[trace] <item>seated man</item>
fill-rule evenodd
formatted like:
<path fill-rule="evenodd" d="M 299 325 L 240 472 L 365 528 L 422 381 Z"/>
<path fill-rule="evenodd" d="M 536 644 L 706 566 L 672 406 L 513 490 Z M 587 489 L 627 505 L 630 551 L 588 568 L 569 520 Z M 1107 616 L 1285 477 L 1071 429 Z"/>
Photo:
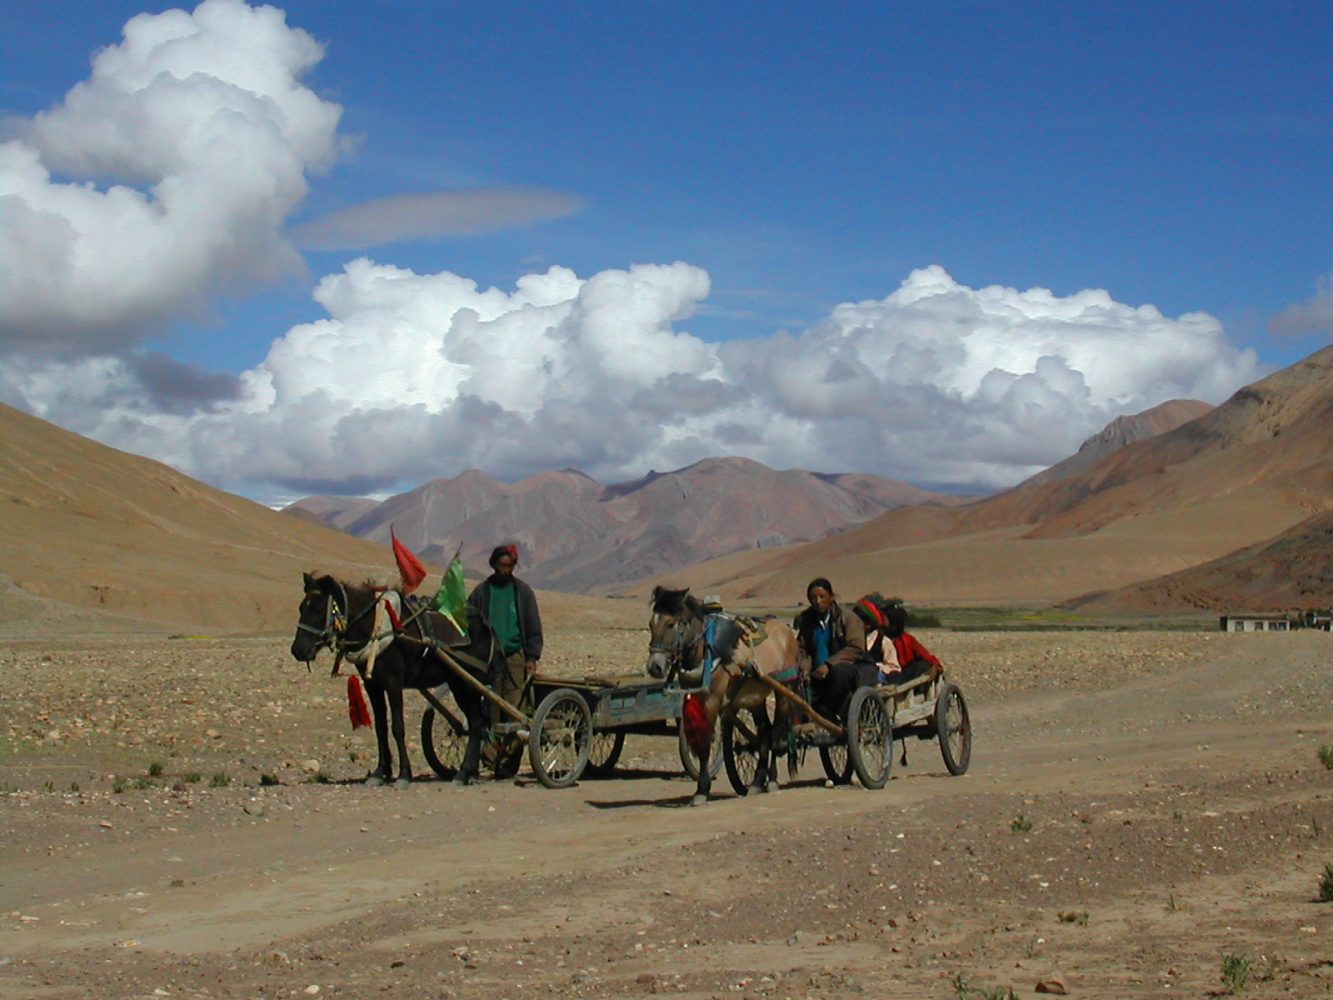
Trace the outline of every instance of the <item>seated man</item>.
<path fill-rule="evenodd" d="M 858 664 L 866 659 L 864 628 L 859 617 L 849 608 L 842 607 L 835 599 L 832 586 L 826 578 L 815 578 L 807 587 L 808 607 L 797 615 L 793 623 L 799 646 L 801 672 L 811 683 L 812 705 L 827 719 L 842 721 L 847 703 L 858 684 Z"/>
<path fill-rule="evenodd" d="M 943 665 L 939 659 L 906 630 L 907 612 L 902 603 L 892 602 L 883 609 L 886 620 L 886 632 L 894 648 L 899 666 L 896 672 L 890 673 L 885 680 L 889 683 L 902 684 L 927 674 L 932 682 L 943 674 Z"/>

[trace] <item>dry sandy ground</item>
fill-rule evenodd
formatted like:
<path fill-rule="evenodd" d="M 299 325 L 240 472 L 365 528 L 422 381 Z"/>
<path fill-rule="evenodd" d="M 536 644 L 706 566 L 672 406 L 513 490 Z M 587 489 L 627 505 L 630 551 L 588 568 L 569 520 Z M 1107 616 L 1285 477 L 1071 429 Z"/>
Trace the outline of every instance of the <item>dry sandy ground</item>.
<path fill-rule="evenodd" d="M 322 664 L 311 674 L 288 658 L 285 639 L 102 638 L 0 642 L 0 801 L 5 849 L 0 865 L 0 997 L 832 997 L 1029 997 L 1048 990 L 1081 997 L 1223 996 L 1223 968 L 1248 969 L 1245 997 L 1333 995 L 1333 903 L 1318 902 L 1325 865 L 1333 862 L 1333 778 L 1318 750 L 1333 743 L 1333 639 L 1324 634 L 1242 636 L 1171 632 L 1008 634 L 926 633 L 969 698 L 976 733 L 971 771 L 950 778 L 934 743 L 915 742 L 883 791 L 825 787 L 817 758 L 778 794 L 736 799 L 721 777 L 716 801 L 693 809 L 670 738 L 632 739 L 616 777 L 551 792 L 529 776 L 457 789 L 428 775 L 403 792 L 359 785 L 372 746 L 366 731 L 349 732 L 342 692 Z M 569 630 L 551 636 L 550 669 L 573 674 L 642 661 L 644 632 Z"/>

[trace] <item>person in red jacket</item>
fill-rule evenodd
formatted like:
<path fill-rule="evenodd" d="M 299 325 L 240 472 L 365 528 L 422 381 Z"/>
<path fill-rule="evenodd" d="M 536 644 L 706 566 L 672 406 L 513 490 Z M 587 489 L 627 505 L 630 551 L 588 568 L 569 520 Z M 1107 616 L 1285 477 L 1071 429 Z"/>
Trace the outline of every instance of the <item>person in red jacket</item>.
<path fill-rule="evenodd" d="M 889 683 L 902 684 L 928 673 L 932 682 L 943 674 L 943 666 L 940 660 L 910 633 L 906 631 L 907 612 L 903 604 L 894 602 L 882 609 L 886 620 L 886 633 L 892 642 L 897 655 L 900 670 L 888 676 Z"/>

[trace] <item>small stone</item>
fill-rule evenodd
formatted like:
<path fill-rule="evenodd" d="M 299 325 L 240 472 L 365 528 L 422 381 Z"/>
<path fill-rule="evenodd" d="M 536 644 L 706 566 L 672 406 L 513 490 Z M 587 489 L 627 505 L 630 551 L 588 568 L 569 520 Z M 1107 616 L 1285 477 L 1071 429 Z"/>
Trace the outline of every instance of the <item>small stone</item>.
<path fill-rule="evenodd" d="M 1063 981 L 1057 978 L 1052 978 L 1040 981 L 1035 986 L 1035 992 L 1039 993 L 1055 995 L 1067 995 L 1068 991 Z"/>

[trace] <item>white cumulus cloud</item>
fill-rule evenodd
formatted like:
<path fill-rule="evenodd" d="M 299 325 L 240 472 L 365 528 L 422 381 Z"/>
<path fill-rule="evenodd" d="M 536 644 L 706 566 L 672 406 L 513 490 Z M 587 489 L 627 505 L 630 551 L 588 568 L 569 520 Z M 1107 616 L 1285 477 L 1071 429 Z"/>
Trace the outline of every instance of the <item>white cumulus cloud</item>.
<path fill-rule="evenodd" d="M 252 8 L 238 0 L 205 0 L 191 13 L 179 10 L 137 16 L 125 24 L 122 42 L 96 54 L 90 78 L 72 88 L 60 105 L 16 126 L 17 136 L 0 145 L 0 344 L 7 351 L 38 353 L 114 352 L 138 344 L 183 312 L 204 306 L 220 294 L 246 292 L 301 269 L 302 263 L 283 232 L 286 217 L 307 192 L 306 171 L 331 162 L 341 108 L 321 99 L 299 81 L 322 57 L 322 49 L 306 32 L 286 26 L 283 12 L 271 7 Z"/>
<path fill-rule="evenodd" d="M 154 455 L 194 475 L 251 493 L 364 492 L 408 486 L 475 467 L 507 478 L 573 465 L 606 482 L 673 468 L 714 454 L 743 454 L 773 466 L 878 473 L 921 483 L 990 488 L 1008 485 L 1063 458 L 1113 418 L 1183 396 L 1217 401 L 1262 374 L 1254 354 L 1230 347 L 1217 320 L 1198 313 L 1170 319 L 1151 306 L 1124 305 L 1095 289 L 1061 297 L 1042 289 L 968 288 L 935 265 L 914 272 L 884 299 L 842 304 L 809 331 L 717 344 L 705 342 L 684 329 L 711 287 L 706 272 L 686 263 L 634 266 L 582 278 L 560 266 L 522 278 L 511 291 L 486 288 L 448 271 L 427 275 L 361 258 L 320 282 L 314 294 L 327 316 L 295 327 L 273 343 L 265 360 L 241 376 L 235 392 L 187 415 L 145 402 L 142 371 L 101 361 L 77 378 L 30 372 L 16 386 L 33 407 L 60 406 L 67 417 L 84 391 L 83 430 L 120 447 Z"/>

